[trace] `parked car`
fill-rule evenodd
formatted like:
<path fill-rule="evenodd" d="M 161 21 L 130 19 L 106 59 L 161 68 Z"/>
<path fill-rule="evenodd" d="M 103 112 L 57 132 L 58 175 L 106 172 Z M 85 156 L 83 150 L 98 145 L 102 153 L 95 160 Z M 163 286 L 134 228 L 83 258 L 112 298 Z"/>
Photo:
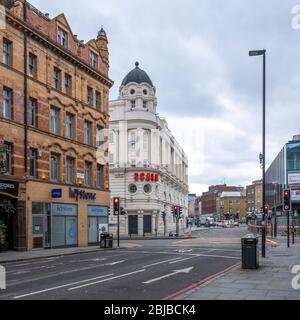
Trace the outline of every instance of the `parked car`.
<path fill-rule="evenodd" d="M 235 221 L 234 224 L 235 227 L 239 227 L 239 222 L 237 221 Z"/>

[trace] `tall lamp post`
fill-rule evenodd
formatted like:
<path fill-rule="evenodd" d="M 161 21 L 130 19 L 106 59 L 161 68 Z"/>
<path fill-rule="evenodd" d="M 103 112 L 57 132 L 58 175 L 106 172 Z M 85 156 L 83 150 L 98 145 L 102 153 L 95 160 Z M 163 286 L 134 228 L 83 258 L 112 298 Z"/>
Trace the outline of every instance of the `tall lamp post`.
<path fill-rule="evenodd" d="M 262 50 L 255 50 L 249 51 L 249 56 L 263 56 L 263 103 L 262 108 L 263 108 L 262 135 L 262 158 L 261 156 L 262 164 L 262 194 L 263 216 L 262 238 L 262 245 L 261 249 L 263 259 L 266 255 L 266 216 L 265 207 L 266 203 L 265 198 L 265 160 L 266 156 L 265 149 L 265 128 L 266 106 L 266 50 L 264 49 Z"/>

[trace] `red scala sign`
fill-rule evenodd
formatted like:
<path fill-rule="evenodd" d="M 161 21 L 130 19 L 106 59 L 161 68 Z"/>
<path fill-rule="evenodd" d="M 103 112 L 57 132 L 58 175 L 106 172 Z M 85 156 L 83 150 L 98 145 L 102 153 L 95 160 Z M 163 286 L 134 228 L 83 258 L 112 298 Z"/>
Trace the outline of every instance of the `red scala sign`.
<path fill-rule="evenodd" d="M 140 172 L 142 173 L 135 172 L 134 175 L 134 180 L 137 181 L 145 181 L 150 182 L 150 181 L 154 182 L 158 182 L 159 180 L 159 175 L 157 174 L 152 173 L 148 173 Z"/>

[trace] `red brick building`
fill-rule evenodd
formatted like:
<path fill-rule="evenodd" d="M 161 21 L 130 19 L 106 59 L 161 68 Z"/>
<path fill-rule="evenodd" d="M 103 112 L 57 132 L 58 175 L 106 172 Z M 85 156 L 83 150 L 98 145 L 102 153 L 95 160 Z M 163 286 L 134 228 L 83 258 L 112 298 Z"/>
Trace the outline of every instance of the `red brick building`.
<path fill-rule="evenodd" d="M 219 197 L 222 192 L 231 191 L 240 191 L 244 188 L 240 187 L 234 186 L 228 186 L 226 184 L 222 185 L 210 186 L 208 192 L 203 192 L 202 197 L 201 195 L 202 209 L 202 215 L 211 214 L 217 214 L 217 206 L 216 202 L 218 197 Z"/>
<path fill-rule="evenodd" d="M 97 224 L 107 221 L 107 212 L 110 205 L 107 134 L 105 132 L 109 125 L 108 104 L 109 90 L 113 83 L 108 77 L 109 63 L 108 42 L 105 31 L 101 29 L 96 38 L 84 43 L 74 35 L 64 14 L 51 19 L 48 14 L 44 14 L 23 0 L 15 0 L 12 8 L 6 7 L 6 28 L 0 31 L 0 47 L 2 51 L 0 60 L 0 157 L 3 161 L 0 170 L 0 223 L 5 231 L 6 249 L 25 250 L 64 246 L 84 246 L 97 240 Z"/>

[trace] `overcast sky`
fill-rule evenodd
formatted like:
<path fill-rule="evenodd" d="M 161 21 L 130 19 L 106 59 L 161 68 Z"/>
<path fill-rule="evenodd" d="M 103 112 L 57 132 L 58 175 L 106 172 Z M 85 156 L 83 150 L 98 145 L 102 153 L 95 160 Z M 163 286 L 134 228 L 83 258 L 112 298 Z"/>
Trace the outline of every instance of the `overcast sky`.
<path fill-rule="evenodd" d="M 110 95 L 110 99 L 116 99 L 121 81 L 134 66 L 135 61 L 140 61 L 140 68 L 147 72 L 157 90 L 159 114 L 167 119 L 169 126 L 176 138 L 183 146 L 189 158 L 189 177 L 190 191 L 199 194 L 207 189 L 208 185 L 223 183 L 225 178 L 227 184 L 245 185 L 262 176 L 258 158 L 261 149 L 262 57 L 248 57 L 249 49 L 267 49 L 267 166 L 273 160 L 284 144 L 300 131 L 300 29 L 292 29 L 292 9 L 300 0 L 271 0 L 267 1 L 255 0 L 161 0 L 157 1 L 141 0 L 99 0 L 95 1 L 79 0 L 30 0 L 31 3 L 43 12 L 48 12 L 52 18 L 64 11 L 75 35 L 86 41 L 95 37 L 102 24 L 109 38 L 110 60 L 110 77 L 115 83 Z"/>

